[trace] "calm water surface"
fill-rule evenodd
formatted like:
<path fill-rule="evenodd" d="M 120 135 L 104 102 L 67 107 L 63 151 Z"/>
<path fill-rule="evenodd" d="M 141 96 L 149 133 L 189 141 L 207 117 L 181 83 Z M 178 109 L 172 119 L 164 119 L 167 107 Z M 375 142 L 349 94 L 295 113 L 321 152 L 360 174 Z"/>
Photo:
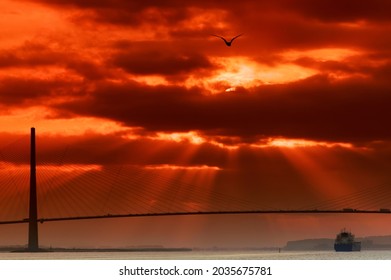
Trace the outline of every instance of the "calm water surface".
<path fill-rule="evenodd" d="M 391 251 L 372 251 L 350 252 L 318 251 L 286 251 L 281 253 L 274 251 L 200 251 L 197 250 L 188 252 L 59 252 L 37 253 L 14 253 L 0 252 L 0 259 L 5 260 L 26 260 L 30 259 L 47 260 L 96 260 L 100 259 L 105 260 L 195 260 L 283 260 L 391 260 Z"/>

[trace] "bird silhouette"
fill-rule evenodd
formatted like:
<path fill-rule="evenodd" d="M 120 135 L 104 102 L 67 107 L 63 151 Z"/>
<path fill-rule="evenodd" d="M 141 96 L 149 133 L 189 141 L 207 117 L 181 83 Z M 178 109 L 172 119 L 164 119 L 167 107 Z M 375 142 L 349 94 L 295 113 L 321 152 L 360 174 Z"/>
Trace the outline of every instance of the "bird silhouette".
<path fill-rule="evenodd" d="M 211 35 L 222 39 L 228 47 L 230 47 L 233 41 L 237 38 L 243 35 L 243 34 L 244 33 L 240 34 L 232 38 L 232 39 L 228 41 L 223 37 L 218 35 L 212 34 Z"/>

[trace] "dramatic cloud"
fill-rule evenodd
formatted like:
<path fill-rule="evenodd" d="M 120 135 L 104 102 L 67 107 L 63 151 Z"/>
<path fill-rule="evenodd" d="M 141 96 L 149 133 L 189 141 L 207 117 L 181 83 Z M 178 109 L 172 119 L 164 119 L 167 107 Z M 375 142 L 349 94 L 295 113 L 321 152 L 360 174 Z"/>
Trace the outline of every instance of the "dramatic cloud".
<path fill-rule="evenodd" d="M 168 51 L 167 50 L 163 51 L 157 49 L 145 50 L 140 50 L 140 49 L 134 52 L 124 52 L 116 54 L 113 58 L 114 65 L 122 68 L 130 73 L 138 75 L 171 75 L 185 73 L 190 73 L 198 69 L 210 68 L 211 64 L 206 57 L 202 56 L 199 54 L 186 54 L 186 52 Z"/>
<path fill-rule="evenodd" d="M 2 106 L 28 107 L 33 105 L 50 104 L 52 100 L 51 99 L 52 97 L 61 98 L 62 92 L 59 90 L 55 92 L 53 89 L 62 89 L 65 85 L 64 81 L 60 80 L 56 81 L 52 80 L 26 79 L 27 80 L 16 78 L 10 78 L 1 80 L 0 87 L 0 101 Z"/>
<path fill-rule="evenodd" d="M 41 184 L 53 199 L 67 196 L 63 191 L 77 185 L 77 202 L 82 198 L 83 182 L 95 182 L 96 193 L 90 188 L 89 214 L 101 193 L 105 197 L 115 184 L 98 180 L 108 171 L 114 179 L 117 170 L 131 170 L 132 176 L 119 177 L 125 185 L 128 180 L 169 198 L 171 182 L 185 181 L 187 190 L 200 188 L 211 200 L 205 205 L 187 196 L 178 206 L 200 208 L 218 204 L 215 195 L 221 191 L 229 196 L 271 207 L 297 207 L 362 191 L 365 187 L 389 181 L 391 131 L 387 129 L 391 100 L 391 17 L 391 4 L 378 0 L 360 2 L 344 0 L 333 3 L 325 0 L 233 1 L 181 1 L 177 0 L 159 1 L 4 0 L 0 16 L 0 180 L 5 187 L 0 197 L 9 206 L 18 197 L 13 185 L 27 179 L 29 127 L 36 126 Z M 222 40 L 210 35 L 217 34 L 229 38 L 244 33 L 228 48 Z M 151 209 L 163 202 L 155 197 L 143 206 Z M 368 198 L 366 206 L 391 208 L 387 205 L 376 205 L 376 198 Z M 59 207 L 52 201 L 43 208 L 49 213 Z M 125 204 L 125 195 L 116 197 L 119 206 Z M 4 216 L 17 211 L 17 207 L 11 206 Z M 69 212 L 77 213 L 77 208 L 70 207 Z M 285 218 L 286 230 L 290 223 Z M 162 177 L 168 180 L 153 181 Z"/>
<path fill-rule="evenodd" d="M 264 86 L 247 90 L 242 89 L 218 95 L 206 95 L 199 89 L 186 89 L 179 87 L 156 86 L 150 87 L 132 83 L 120 85 L 110 84 L 99 84 L 95 91 L 82 100 L 61 105 L 62 108 L 76 113 L 112 119 L 130 126 L 141 127 L 153 131 L 198 131 L 204 134 L 221 136 L 266 137 L 305 138 L 322 141 L 339 141 L 344 142 L 390 140 L 390 133 L 384 129 L 384 120 L 391 117 L 388 108 L 390 101 L 390 84 L 383 82 L 374 86 L 371 79 L 360 79 L 337 81 L 319 75 L 293 84 L 286 85 Z"/>

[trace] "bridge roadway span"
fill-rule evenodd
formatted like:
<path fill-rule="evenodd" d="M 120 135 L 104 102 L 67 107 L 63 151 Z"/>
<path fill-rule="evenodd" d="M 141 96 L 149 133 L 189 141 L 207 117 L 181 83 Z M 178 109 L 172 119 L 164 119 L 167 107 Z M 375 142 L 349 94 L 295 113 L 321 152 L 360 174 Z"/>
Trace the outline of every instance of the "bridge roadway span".
<path fill-rule="evenodd" d="M 188 212 L 173 212 L 151 213 L 129 214 L 111 214 L 91 216 L 68 217 L 50 218 L 45 218 L 37 219 L 39 223 L 58 221 L 78 220 L 95 219 L 119 218 L 132 217 L 145 217 L 168 216 L 179 216 L 202 215 L 223 215 L 246 214 L 391 214 L 391 211 L 388 209 L 372 210 L 364 210 L 352 209 L 348 209 L 336 210 L 315 210 L 317 209 L 309 210 L 254 210 L 232 211 L 210 211 Z M 0 224 L 10 224 L 29 223 L 29 218 L 20 220 L 0 221 Z"/>

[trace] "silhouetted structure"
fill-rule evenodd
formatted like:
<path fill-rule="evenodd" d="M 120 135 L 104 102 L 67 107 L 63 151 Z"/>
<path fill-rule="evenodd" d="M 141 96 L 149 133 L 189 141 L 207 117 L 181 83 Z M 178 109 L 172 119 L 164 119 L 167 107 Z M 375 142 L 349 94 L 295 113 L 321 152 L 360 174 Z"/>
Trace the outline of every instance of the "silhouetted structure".
<path fill-rule="evenodd" d="M 167 199 L 166 207 L 163 206 L 159 211 L 151 211 L 148 203 L 146 212 L 132 210 L 116 213 L 101 213 L 86 215 L 79 215 L 58 216 L 48 217 L 42 216 L 38 218 L 36 166 L 36 149 L 35 128 L 31 128 L 30 153 L 30 174 L 29 217 L 12 220 L 0 220 L 0 224 L 10 224 L 29 223 L 28 244 L 28 248 L 16 251 L 21 252 L 43 252 L 52 251 L 39 248 L 38 239 L 38 223 L 58 221 L 97 219 L 106 219 L 130 217 L 174 216 L 203 215 L 222 215 L 245 214 L 350 214 L 391 214 L 390 208 L 381 208 L 370 210 L 365 210 L 360 207 L 356 208 L 346 208 L 343 206 L 353 203 L 361 202 L 364 197 L 366 206 L 369 195 L 377 195 L 375 199 L 371 197 L 370 200 L 376 201 L 376 205 L 384 205 L 384 197 L 389 196 L 389 184 L 383 184 L 379 186 L 367 188 L 343 198 L 328 202 L 319 204 L 322 209 L 318 209 L 317 205 L 295 210 L 279 209 L 267 209 L 250 210 L 242 209 L 241 206 L 230 209 L 212 210 L 214 209 L 203 209 L 168 210 L 164 211 L 166 208 L 171 209 L 174 200 Z M 135 182 L 129 182 L 134 175 L 133 173 L 126 175 L 119 181 L 136 186 L 139 190 L 139 177 L 136 176 Z M 221 204 L 228 205 L 232 205 L 232 197 L 225 198 L 222 194 L 217 194 L 217 196 L 211 197 Z M 113 176 L 113 171 L 106 175 L 102 175 L 105 182 L 110 181 Z M 76 197 L 84 206 L 84 195 L 79 197 L 72 196 L 71 201 Z M 197 198 L 201 193 L 190 192 L 187 196 Z M 90 172 L 88 179 L 88 183 L 93 186 L 91 182 L 92 176 L 97 173 Z M 101 185 L 102 176 L 98 179 L 93 181 Z M 137 201 L 144 201 L 145 197 L 141 194 Z M 147 200 L 150 200 L 149 195 L 153 197 L 154 193 L 148 192 Z M 195 190 L 194 185 L 190 184 L 191 188 L 187 188 L 187 190 Z M 112 184 L 117 183 L 118 172 Z M 336 210 L 335 202 L 342 207 Z M 118 189 L 123 190 L 124 186 L 120 184 Z M 162 183 L 168 183 L 164 177 Z M 176 195 L 179 189 L 174 189 Z M 123 197 L 125 196 L 122 192 L 121 196 L 116 197 Z M 62 189 L 70 191 L 67 187 Z M 174 181 L 170 182 L 176 186 Z M 253 208 L 252 204 L 248 204 Z M 84 191 L 84 188 L 79 188 Z M 244 202 L 238 201 L 242 204 Z"/>
<path fill-rule="evenodd" d="M 31 128 L 31 136 L 30 167 L 30 188 L 29 211 L 29 231 L 28 246 L 27 251 L 31 252 L 35 252 L 39 251 L 38 238 L 38 234 L 37 211 L 37 206 L 36 173 L 36 159 L 35 128 Z"/>

